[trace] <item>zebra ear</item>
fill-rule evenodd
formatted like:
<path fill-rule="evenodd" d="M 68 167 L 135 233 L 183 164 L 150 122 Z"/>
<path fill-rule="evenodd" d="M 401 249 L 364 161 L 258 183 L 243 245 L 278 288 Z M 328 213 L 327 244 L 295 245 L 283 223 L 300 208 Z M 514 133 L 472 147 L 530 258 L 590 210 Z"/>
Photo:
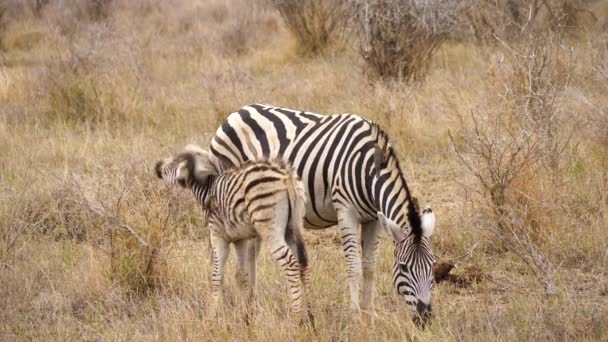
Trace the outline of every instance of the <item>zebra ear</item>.
<path fill-rule="evenodd" d="M 414 206 L 417 212 L 421 212 L 420 211 L 419 201 L 417 197 L 413 197 L 412 200 Z"/>
<path fill-rule="evenodd" d="M 395 243 L 402 241 L 404 237 L 404 233 L 400 227 L 391 220 L 386 217 L 385 215 L 380 212 L 377 212 L 377 214 L 379 222 L 391 237 Z"/>
<path fill-rule="evenodd" d="M 191 154 L 192 158 L 191 159 L 192 164 L 189 170 L 192 170 L 193 174 L 192 176 L 200 183 L 206 183 L 208 176 L 218 174 L 217 170 L 214 164 L 211 159 L 211 154 L 197 145 L 189 144 L 184 148 L 185 152 Z"/>
<path fill-rule="evenodd" d="M 196 155 L 193 160 L 194 163 L 193 168 L 193 176 L 198 183 L 205 184 L 209 176 L 218 174 L 214 166 L 210 162 L 208 154 L 202 155 Z"/>
<path fill-rule="evenodd" d="M 187 160 L 182 162 L 177 166 L 176 177 L 176 181 L 180 186 L 185 187 L 188 182 L 188 181 L 191 176 L 191 168 L 188 164 Z"/>
<path fill-rule="evenodd" d="M 422 212 L 421 223 L 422 231 L 425 236 L 429 237 L 433 234 L 434 230 L 435 222 L 435 217 L 434 213 L 432 209 L 428 204 L 427 206 L 425 206 Z"/>

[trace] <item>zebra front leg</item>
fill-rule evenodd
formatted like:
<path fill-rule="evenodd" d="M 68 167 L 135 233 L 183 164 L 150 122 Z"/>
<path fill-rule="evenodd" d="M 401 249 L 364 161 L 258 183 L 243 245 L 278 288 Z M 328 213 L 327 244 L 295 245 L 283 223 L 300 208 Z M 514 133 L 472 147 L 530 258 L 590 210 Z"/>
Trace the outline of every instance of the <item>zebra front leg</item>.
<path fill-rule="evenodd" d="M 374 283 L 376 264 L 376 258 L 378 249 L 379 237 L 381 226 L 377 220 L 375 220 L 362 225 L 362 243 L 361 241 L 362 251 L 363 280 L 362 299 L 361 306 L 363 310 L 369 310 L 374 312 Z"/>
<path fill-rule="evenodd" d="M 354 214 L 349 210 L 338 210 L 338 224 L 340 232 L 342 250 L 346 259 L 347 275 L 350 290 L 351 304 L 353 308 L 359 310 L 359 284 L 361 276 L 361 260 L 358 247 L 359 245 L 359 234 L 358 230 L 359 226 L 359 221 Z"/>
<path fill-rule="evenodd" d="M 213 258 L 213 267 L 211 283 L 212 293 L 212 311 L 218 318 L 219 308 L 219 303 L 222 287 L 224 272 L 224 268 L 229 252 L 229 242 L 213 233 L 211 229 L 211 242 Z"/>

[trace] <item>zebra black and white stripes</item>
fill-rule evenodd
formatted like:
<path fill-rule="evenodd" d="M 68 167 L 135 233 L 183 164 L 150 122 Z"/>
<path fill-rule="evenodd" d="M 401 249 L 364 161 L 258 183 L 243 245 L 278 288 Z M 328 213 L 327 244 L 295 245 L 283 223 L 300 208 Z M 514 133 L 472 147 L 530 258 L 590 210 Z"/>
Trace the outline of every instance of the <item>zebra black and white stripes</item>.
<path fill-rule="evenodd" d="M 302 234 L 306 196 L 304 186 L 295 172 L 284 162 L 263 160 L 245 163 L 239 167 L 219 174 L 210 161 L 210 153 L 190 144 L 183 152 L 157 163 L 156 170 L 158 177 L 177 185 L 190 189 L 201 206 L 211 232 L 211 240 L 213 255 L 212 293 L 216 310 L 218 304 L 224 272 L 224 266 L 228 255 L 230 243 L 234 243 L 238 260 L 237 278 L 241 286 L 249 290 L 248 298 L 252 298 L 255 281 L 255 263 L 257 240 L 260 239 L 268 244 L 272 255 L 284 272 L 290 290 L 293 312 L 298 313 L 302 311 L 304 292 L 308 285 L 308 264 L 306 251 Z"/>
<path fill-rule="evenodd" d="M 261 158 L 283 159 L 289 162 L 296 170 L 303 182 L 309 195 L 306 210 L 305 223 L 308 228 L 323 228 L 338 224 L 346 262 L 352 305 L 357 308 L 374 309 L 373 286 L 379 232 L 383 228 L 390 232 L 395 242 L 397 264 L 402 251 L 411 247 L 424 252 L 415 254 L 405 261 L 414 265 L 408 276 L 399 268 L 395 269 L 394 279 L 405 279 L 410 289 L 406 302 L 411 310 L 420 315 L 428 315 L 432 285 L 424 280 L 432 278 L 432 254 L 428 239 L 422 237 L 433 227 L 423 226 L 423 222 L 434 221 L 434 214 L 430 212 L 421 216 L 417 208 L 386 135 L 378 125 L 353 114 L 324 115 L 253 103 L 229 115 L 218 129 L 211 142 L 210 151 L 217 159 L 218 168 L 228 168 Z M 363 296 L 359 304 L 359 283 L 363 272 Z M 398 293 L 405 296 L 404 287 L 394 283 Z M 363 260 L 358 254 L 361 245 Z M 393 234 L 393 230 L 404 233 Z"/>

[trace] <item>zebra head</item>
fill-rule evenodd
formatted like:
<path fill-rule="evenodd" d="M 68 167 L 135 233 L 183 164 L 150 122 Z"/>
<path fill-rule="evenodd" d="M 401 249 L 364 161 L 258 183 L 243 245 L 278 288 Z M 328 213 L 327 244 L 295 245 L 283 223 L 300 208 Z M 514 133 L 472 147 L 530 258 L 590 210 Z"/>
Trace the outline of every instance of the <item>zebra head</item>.
<path fill-rule="evenodd" d="M 172 184 L 184 187 L 189 187 L 194 180 L 202 184 L 206 183 L 209 175 L 218 174 L 211 161 L 211 157 L 208 151 L 202 149 L 196 145 L 187 145 L 182 152 L 170 157 L 156 163 L 155 168 L 156 175 L 160 178 Z"/>
<path fill-rule="evenodd" d="M 435 221 L 434 213 L 430 207 L 426 206 L 422 211 L 422 215 L 418 216 L 418 209 L 414 214 L 420 219 L 415 221 L 418 227 L 413 227 L 407 232 L 389 218 L 378 212 L 378 219 L 392 238 L 395 244 L 395 259 L 393 267 L 393 284 L 398 294 L 404 298 L 417 324 L 426 325 L 431 316 L 432 310 L 431 304 L 433 284 L 433 265 L 435 261 L 430 244 L 430 237 L 433 232 Z"/>

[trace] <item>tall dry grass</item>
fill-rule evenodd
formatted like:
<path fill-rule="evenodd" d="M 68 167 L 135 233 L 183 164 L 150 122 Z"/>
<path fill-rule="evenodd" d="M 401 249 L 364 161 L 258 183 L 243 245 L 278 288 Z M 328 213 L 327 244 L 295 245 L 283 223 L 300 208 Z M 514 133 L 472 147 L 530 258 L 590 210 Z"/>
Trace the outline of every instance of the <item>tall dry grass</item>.
<path fill-rule="evenodd" d="M 608 196 L 608 145 L 605 141 L 606 89 L 604 35 L 580 32 L 557 45 L 571 47 L 533 81 L 535 92 L 558 90 L 554 106 L 556 132 L 562 147 L 573 127 L 577 128 L 568 148 L 554 170 L 549 159 L 538 160 L 538 173 L 524 172 L 513 181 L 511 203 L 525 207 L 533 243 L 553 265 L 559 294 L 548 299 L 533 270 L 487 228 L 497 224 L 474 177 L 451 151 L 449 134 L 472 126 L 471 112 L 503 118 L 510 127 L 517 127 L 513 114 L 525 107 L 528 63 L 525 46 L 498 46 L 448 40 L 434 54 L 425 82 L 414 87 L 400 82 L 370 84 L 362 73 L 363 63 L 355 50 L 344 49 L 328 55 L 300 58 L 294 39 L 276 12 L 266 5 L 238 0 L 195 2 L 129 1 L 113 0 L 105 16 L 92 20 L 59 1 L 46 4 L 38 11 L 26 10 L 6 23 L 0 60 L 0 320 L 1 340 L 95 339 L 165 340 L 169 339 L 436 340 L 606 340 L 608 280 Z M 391 284 L 392 249 L 388 238 L 381 241 L 378 265 L 377 318 L 351 312 L 344 268 L 336 231 L 306 232 L 312 271 L 312 308 L 317 320 L 316 332 L 291 321 L 281 273 L 264 253 L 260 254 L 255 316 L 247 327 L 236 304 L 241 297 L 230 275 L 219 320 L 208 312 L 211 268 L 207 232 L 191 195 L 162 185 L 150 171 L 155 161 L 190 142 L 204 145 L 227 113 L 254 101 L 325 113 L 356 113 L 380 122 L 389 132 L 412 190 L 422 202 L 432 204 L 439 222 L 432 244 L 438 258 L 456 261 L 453 277 L 435 286 L 433 324 L 424 331 L 413 326 L 401 299 L 394 294 Z M 503 138 L 508 131 L 501 129 L 491 133 Z M 234 260 L 229 260 L 228 273 L 234 272 Z"/>

